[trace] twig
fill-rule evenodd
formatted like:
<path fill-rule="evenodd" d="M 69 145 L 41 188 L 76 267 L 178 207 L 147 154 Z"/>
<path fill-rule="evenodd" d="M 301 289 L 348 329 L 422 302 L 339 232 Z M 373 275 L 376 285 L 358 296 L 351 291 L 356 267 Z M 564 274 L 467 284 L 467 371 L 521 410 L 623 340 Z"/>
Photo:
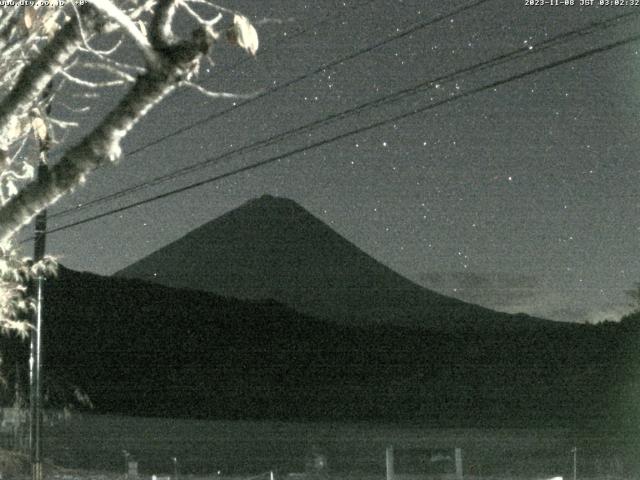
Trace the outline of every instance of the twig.
<path fill-rule="evenodd" d="M 159 65 L 160 61 L 156 52 L 147 38 L 138 28 L 133 21 L 122 10 L 117 7 L 109 0 L 89 0 L 95 7 L 109 18 L 118 23 L 125 33 L 131 38 L 141 51 L 147 62 L 153 65 Z"/>
<path fill-rule="evenodd" d="M 73 83 L 82 86 L 93 89 L 112 87 L 117 86 L 121 86 L 125 84 L 125 79 L 118 80 L 99 82 L 93 82 L 82 79 L 74 76 L 63 70 L 62 69 L 59 73 L 68 80 Z"/>
<path fill-rule="evenodd" d="M 239 94 L 224 92 L 217 92 L 211 91 L 199 85 L 189 81 L 185 81 L 179 85 L 184 86 L 194 89 L 203 94 L 211 98 L 218 98 L 241 99 L 246 99 L 254 97 L 260 93 L 246 94 Z"/>

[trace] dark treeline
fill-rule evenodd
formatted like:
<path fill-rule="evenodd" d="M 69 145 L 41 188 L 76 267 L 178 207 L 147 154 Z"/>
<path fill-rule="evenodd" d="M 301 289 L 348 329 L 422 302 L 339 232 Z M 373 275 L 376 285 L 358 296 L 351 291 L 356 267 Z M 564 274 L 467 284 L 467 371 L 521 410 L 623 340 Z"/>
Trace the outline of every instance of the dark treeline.
<path fill-rule="evenodd" d="M 379 325 L 352 327 L 308 318 L 274 301 L 244 301 L 191 290 L 178 290 L 134 280 L 108 278 L 61 269 L 59 279 L 47 281 L 45 325 L 43 344 L 49 402 L 70 401 L 74 384 L 87 391 L 97 411 L 141 415 L 200 418 L 369 420 L 422 423 L 445 426 L 605 426 L 609 428 L 630 428 L 638 424 L 639 365 L 640 315 L 631 316 L 616 324 L 582 325 L 539 322 L 527 327 L 489 326 L 484 330 L 442 332 Z M 5 341 L 5 368 L 10 387 L 16 357 L 25 360 L 25 343 Z M 12 386 L 5 394 L 5 401 L 11 400 Z"/>

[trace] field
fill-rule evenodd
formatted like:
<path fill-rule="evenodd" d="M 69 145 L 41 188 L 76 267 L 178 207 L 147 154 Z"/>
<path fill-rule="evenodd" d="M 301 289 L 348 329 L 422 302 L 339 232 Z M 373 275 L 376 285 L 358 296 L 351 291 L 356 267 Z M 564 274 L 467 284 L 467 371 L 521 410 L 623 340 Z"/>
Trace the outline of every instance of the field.
<path fill-rule="evenodd" d="M 77 415 L 65 424 L 49 427 L 44 430 L 45 457 L 65 467 L 117 472 L 124 472 L 125 450 L 137 460 L 142 474 L 173 473 L 172 457 L 176 457 L 180 474 L 202 475 L 220 471 L 223 476 L 257 474 L 272 471 L 279 475 L 305 471 L 305 462 L 314 446 L 325 454 L 332 477 L 350 476 L 384 478 L 386 446 L 392 445 L 396 448 L 463 448 L 465 477 L 548 478 L 554 476 L 573 477 L 573 447 L 577 447 L 578 478 L 636 478 L 638 473 L 638 438 L 634 435 L 615 433 L 578 433 L 563 429 L 430 429 L 408 426 L 331 423 L 296 423 L 269 421 L 206 421 L 88 415 Z"/>

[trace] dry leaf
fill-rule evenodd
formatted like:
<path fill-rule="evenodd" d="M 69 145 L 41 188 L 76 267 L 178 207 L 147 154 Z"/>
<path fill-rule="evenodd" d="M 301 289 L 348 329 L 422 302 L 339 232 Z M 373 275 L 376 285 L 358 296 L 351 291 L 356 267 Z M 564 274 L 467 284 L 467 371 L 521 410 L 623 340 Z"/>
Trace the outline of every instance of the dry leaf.
<path fill-rule="evenodd" d="M 246 17 L 236 14 L 234 17 L 234 25 L 227 30 L 227 38 L 229 42 L 237 45 L 247 51 L 250 55 L 255 56 L 259 46 L 259 42 L 258 35 L 256 30 Z"/>
<path fill-rule="evenodd" d="M 56 20 L 56 16 L 51 14 L 50 14 L 44 22 L 43 28 L 48 38 L 51 39 L 55 33 L 59 28 L 59 24 Z"/>
<path fill-rule="evenodd" d="M 13 181 L 9 180 L 6 183 L 7 194 L 9 198 L 15 196 L 18 192 L 18 190 Z"/>
<path fill-rule="evenodd" d="M 23 132 L 23 127 L 22 123 L 19 119 L 15 117 L 11 117 L 9 120 L 7 128 L 6 127 L 7 132 L 7 136 L 10 144 L 11 143 L 21 136 Z"/>
<path fill-rule="evenodd" d="M 24 11 L 24 15 L 23 19 L 25 27 L 28 29 L 26 30 L 31 30 L 35 23 L 37 15 L 35 8 L 32 6 L 27 6 Z"/>
<path fill-rule="evenodd" d="M 32 120 L 32 127 L 37 137 L 40 142 L 45 142 L 47 138 L 47 128 L 45 122 L 39 117 L 34 117 Z"/>

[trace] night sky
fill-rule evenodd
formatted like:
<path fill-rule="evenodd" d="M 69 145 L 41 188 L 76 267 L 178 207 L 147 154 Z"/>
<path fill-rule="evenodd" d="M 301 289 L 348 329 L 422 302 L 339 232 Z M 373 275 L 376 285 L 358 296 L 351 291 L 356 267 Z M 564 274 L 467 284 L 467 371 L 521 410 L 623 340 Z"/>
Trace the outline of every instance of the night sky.
<path fill-rule="evenodd" d="M 254 170 L 48 236 L 48 249 L 67 267 L 109 275 L 252 198 L 267 193 L 292 198 L 373 257 L 407 277 L 440 292 L 500 310 L 528 313 L 566 321 L 595 321 L 619 318 L 628 308 L 624 291 L 640 280 L 639 241 L 640 41 L 574 61 L 453 101 L 394 122 L 317 147 Z M 523 57 L 422 90 L 399 101 L 369 109 L 258 150 L 233 157 L 128 196 L 49 220 L 53 228 L 307 145 L 468 92 L 479 87 L 640 33 L 640 7 L 525 6 L 525 0 L 491 0 L 313 75 L 129 156 L 118 166 L 97 171 L 81 189 L 49 210 L 51 215 L 121 189 L 366 102 L 520 49 Z M 203 70 L 199 83 L 211 90 L 241 93 L 265 91 L 403 31 L 477 1 L 303 1 L 233 1 L 235 7 L 257 23 L 262 45 L 255 60 L 225 44 L 214 49 L 215 67 Z M 212 99 L 181 89 L 149 114 L 127 138 L 124 149 L 128 152 L 232 106 L 233 100 Z M 539 48 L 545 40 L 624 13 L 638 13 L 605 28 L 558 42 L 553 48 Z M 89 127 L 121 92 L 117 89 L 104 96 L 81 121 Z M 58 117 L 79 119 L 57 107 Z"/>

